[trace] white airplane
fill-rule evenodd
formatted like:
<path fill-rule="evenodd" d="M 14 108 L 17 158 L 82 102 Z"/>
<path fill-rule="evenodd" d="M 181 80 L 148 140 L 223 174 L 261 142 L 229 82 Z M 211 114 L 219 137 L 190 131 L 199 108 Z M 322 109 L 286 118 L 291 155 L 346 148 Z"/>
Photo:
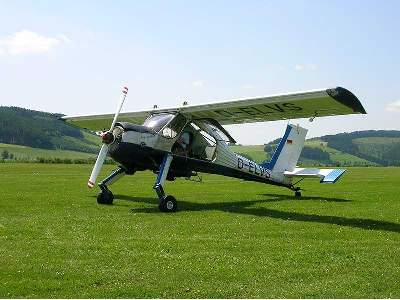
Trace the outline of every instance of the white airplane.
<path fill-rule="evenodd" d="M 100 135 L 103 143 L 87 185 L 92 189 L 108 153 L 120 166 L 98 184 L 101 190 L 96 201 L 101 204 L 113 204 L 113 195 L 108 187 L 125 175 L 131 175 L 138 171 L 150 170 L 158 174 L 154 187 L 159 199 L 159 209 L 164 212 L 173 212 L 177 210 L 177 201 L 173 196 L 164 194 L 165 181 L 181 177 L 190 178 L 200 172 L 216 174 L 285 187 L 294 191 L 297 198 L 301 196 L 300 187 L 296 186 L 301 179 L 312 177 L 319 178 L 321 183 L 335 183 L 345 171 L 344 169 L 334 169 L 298 168 L 296 165 L 304 144 L 307 130 L 299 126 L 289 124 L 281 140 L 270 161 L 259 164 L 231 151 L 228 145 L 236 143 L 230 134 L 224 129 L 222 125 L 302 118 L 311 118 L 338 115 L 367 113 L 360 102 L 350 91 L 340 87 L 336 88 L 301 92 L 199 105 L 185 105 L 168 109 L 156 108 L 150 110 L 120 113 L 128 91 L 125 87 L 115 114 L 68 116 L 61 118 L 73 125 L 93 131 L 103 129 Z M 105 129 L 111 123 L 110 130 Z M 296 178 L 301 178 L 295 183 Z"/>

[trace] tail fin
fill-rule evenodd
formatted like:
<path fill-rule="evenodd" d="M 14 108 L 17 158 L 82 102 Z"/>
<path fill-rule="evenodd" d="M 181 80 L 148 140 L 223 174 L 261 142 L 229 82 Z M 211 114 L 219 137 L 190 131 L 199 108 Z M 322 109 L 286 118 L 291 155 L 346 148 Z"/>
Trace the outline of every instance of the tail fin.
<path fill-rule="evenodd" d="M 295 125 L 289 124 L 283 137 L 274 153 L 270 162 L 265 162 L 262 166 L 274 171 L 278 172 L 293 171 L 295 168 L 305 142 L 305 138 L 308 130 L 304 128 Z"/>

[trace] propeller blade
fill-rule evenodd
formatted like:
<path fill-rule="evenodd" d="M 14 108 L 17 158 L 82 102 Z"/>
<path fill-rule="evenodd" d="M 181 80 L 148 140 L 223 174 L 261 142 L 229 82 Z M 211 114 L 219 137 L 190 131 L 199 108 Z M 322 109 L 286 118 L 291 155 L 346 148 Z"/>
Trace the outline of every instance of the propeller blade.
<path fill-rule="evenodd" d="M 122 94 L 118 105 L 117 110 L 114 117 L 112 124 L 110 128 L 110 132 L 111 131 L 113 130 L 117 119 L 122 108 L 124 102 L 126 98 L 126 96 L 128 92 L 128 88 L 126 87 L 124 87 L 122 91 Z"/>
<path fill-rule="evenodd" d="M 98 175 L 106 158 L 108 152 L 109 146 L 108 144 L 103 141 L 103 144 L 101 148 L 98 156 L 94 166 L 90 177 L 88 182 L 88 186 L 89 188 L 93 188 L 95 184 Z M 128 88 L 124 87 L 122 91 L 122 94 L 120 100 L 118 104 L 117 110 L 114 116 L 109 132 L 112 132 L 114 128 L 116 122 L 125 100 L 128 92 Z"/>
<path fill-rule="evenodd" d="M 100 172 L 101 169 L 104 162 L 105 161 L 109 146 L 107 144 L 103 144 L 101 148 L 98 156 L 94 166 L 88 182 L 88 186 L 89 188 L 93 188 L 94 185 L 97 177 Z"/>

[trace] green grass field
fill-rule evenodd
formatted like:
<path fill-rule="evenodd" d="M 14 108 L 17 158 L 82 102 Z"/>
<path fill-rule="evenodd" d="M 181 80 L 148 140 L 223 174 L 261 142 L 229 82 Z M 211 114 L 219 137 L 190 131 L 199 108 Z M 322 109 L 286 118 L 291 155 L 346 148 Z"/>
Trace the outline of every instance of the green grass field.
<path fill-rule="evenodd" d="M 174 214 L 159 213 L 153 186 L 155 175 L 147 172 L 124 178 L 111 188 L 117 198 L 112 206 L 97 205 L 95 197 L 96 191 L 87 189 L 86 184 L 92 165 L 14 164 L 0 164 L 0 298 L 26 297 L 33 298 L 101 298 L 137 297 L 170 298 L 271 298 L 375 298 L 400 297 L 400 168 L 352 168 L 336 185 L 322 185 L 315 181 L 304 181 L 303 199 L 295 200 L 290 191 L 276 187 L 210 175 L 204 176 L 202 184 L 181 180 L 167 184 L 166 191 L 178 198 L 179 211 Z M 113 166 L 104 166 L 103 177 Z"/>

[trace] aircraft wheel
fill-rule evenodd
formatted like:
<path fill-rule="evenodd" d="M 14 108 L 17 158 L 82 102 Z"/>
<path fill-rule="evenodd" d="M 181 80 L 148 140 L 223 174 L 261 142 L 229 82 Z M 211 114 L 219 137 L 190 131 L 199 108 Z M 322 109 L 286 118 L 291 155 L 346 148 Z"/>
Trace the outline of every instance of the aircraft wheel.
<path fill-rule="evenodd" d="M 295 191 L 295 196 L 296 198 L 300 198 L 301 196 L 301 191 Z"/>
<path fill-rule="evenodd" d="M 112 205 L 114 197 L 111 191 L 107 189 L 99 193 L 97 197 L 97 203 L 102 204 Z"/>
<path fill-rule="evenodd" d="M 173 196 L 169 195 L 160 201 L 159 206 L 159 210 L 163 212 L 175 212 L 177 209 L 177 202 L 175 198 Z"/>

